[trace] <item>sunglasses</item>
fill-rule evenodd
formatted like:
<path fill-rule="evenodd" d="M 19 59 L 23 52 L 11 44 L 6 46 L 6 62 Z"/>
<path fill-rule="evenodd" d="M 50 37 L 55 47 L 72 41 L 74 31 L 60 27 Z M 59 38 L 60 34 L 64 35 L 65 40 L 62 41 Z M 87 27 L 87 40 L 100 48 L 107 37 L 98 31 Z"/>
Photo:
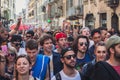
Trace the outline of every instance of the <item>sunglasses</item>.
<path fill-rule="evenodd" d="M 71 55 L 63 56 L 65 58 L 69 60 L 72 58 L 76 59 L 74 58 L 76 58 L 76 54 Z"/>
<path fill-rule="evenodd" d="M 25 37 L 30 38 L 32 36 L 27 36 Z"/>
<path fill-rule="evenodd" d="M 32 36 L 26 36 L 28 38 Z"/>
<path fill-rule="evenodd" d="M 88 46 L 88 43 L 86 41 L 85 43 L 83 42 L 78 43 L 81 45 L 79 46 L 84 46 L 82 45 Z"/>
<path fill-rule="evenodd" d="M 16 45 L 14 46 L 21 46 L 21 43 L 12 43 Z"/>
<path fill-rule="evenodd" d="M 6 56 L 13 56 L 11 57 L 15 56 L 15 53 L 10 53 Z"/>

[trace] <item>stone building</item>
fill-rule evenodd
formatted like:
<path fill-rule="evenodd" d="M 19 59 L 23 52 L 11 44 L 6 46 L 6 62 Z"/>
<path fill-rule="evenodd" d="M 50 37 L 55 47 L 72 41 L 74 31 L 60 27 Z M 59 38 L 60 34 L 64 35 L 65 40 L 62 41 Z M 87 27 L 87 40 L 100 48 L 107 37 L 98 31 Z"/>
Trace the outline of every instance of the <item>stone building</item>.
<path fill-rule="evenodd" d="M 114 28 L 116 30 L 120 30 L 119 25 L 120 27 L 120 7 L 119 0 L 84 0 L 84 15 L 83 20 L 85 20 L 85 24 L 84 22 L 85 26 L 87 26 L 91 28 L 91 29 L 100 27 L 101 26 L 107 27 L 110 31 L 111 28 Z"/>
<path fill-rule="evenodd" d="M 2 22 L 4 26 L 4 27 L 8 28 L 11 22 L 11 25 L 15 20 L 16 19 L 15 14 L 15 0 L 0 0 L 0 21 L 2 21 Z"/>
<path fill-rule="evenodd" d="M 36 0 L 29 0 L 28 5 L 28 24 L 31 25 L 36 25 Z"/>

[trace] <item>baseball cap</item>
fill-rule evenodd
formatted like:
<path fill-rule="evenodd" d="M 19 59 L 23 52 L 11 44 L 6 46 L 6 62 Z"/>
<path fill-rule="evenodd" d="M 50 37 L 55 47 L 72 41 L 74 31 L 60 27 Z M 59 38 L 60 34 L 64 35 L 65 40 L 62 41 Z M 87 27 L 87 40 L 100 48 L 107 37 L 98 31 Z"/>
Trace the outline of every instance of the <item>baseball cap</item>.
<path fill-rule="evenodd" d="M 73 49 L 69 47 L 67 48 L 62 49 L 61 53 L 61 57 L 63 57 L 65 53 L 69 51 L 73 51 Z"/>
<path fill-rule="evenodd" d="M 108 49 L 112 46 L 116 44 L 119 44 L 120 42 L 120 37 L 116 35 L 114 35 L 109 38 L 108 39 L 106 42 L 106 48 Z"/>
<path fill-rule="evenodd" d="M 60 32 L 55 35 L 55 39 L 58 40 L 61 38 L 67 38 L 67 35 L 65 33 L 61 32 Z"/>

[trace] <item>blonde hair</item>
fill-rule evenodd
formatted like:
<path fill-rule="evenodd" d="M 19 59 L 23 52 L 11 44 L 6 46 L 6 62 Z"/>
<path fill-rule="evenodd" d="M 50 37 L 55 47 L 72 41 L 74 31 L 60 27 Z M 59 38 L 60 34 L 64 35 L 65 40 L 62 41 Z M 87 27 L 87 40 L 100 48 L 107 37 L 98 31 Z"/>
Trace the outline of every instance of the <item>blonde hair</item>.
<path fill-rule="evenodd" d="M 10 46 L 12 47 L 8 47 L 8 53 L 13 53 L 17 54 L 17 51 L 14 47 Z"/>

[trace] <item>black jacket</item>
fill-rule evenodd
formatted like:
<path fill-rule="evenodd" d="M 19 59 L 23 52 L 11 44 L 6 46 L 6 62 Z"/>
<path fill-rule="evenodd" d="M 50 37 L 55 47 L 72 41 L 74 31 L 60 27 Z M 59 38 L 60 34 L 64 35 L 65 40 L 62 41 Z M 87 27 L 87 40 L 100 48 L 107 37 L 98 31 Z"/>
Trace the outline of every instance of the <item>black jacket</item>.
<path fill-rule="evenodd" d="M 4 77 L 0 75 L 0 80 L 11 80 L 9 79 Z"/>
<path fill-rule="evenodd" d="M 93 67 L 91 71 L 90 69 L 91 72 L 87 78 L 84 78 L 84 80 L 120 80 L 120 75 L 115 71 L 113 67 L 106 62 L 99 61 L 101 62 L 97 62 Z"/>

